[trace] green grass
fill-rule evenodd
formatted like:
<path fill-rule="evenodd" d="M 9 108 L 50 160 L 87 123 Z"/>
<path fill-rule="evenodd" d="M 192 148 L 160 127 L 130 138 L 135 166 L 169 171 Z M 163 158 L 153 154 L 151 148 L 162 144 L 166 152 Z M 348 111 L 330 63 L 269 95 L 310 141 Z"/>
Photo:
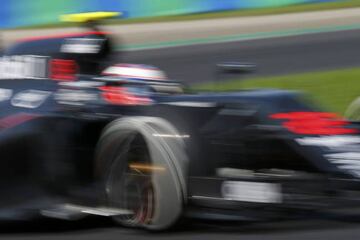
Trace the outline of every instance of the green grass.
<path fill-rule="evenodd" d="M 151 17 L 131 19 L 120 19 L 108 20 L 105 24 L 128 24 L 137 23 L 160 22 L 178 21 L 197 20 L 205 19 L 224 18 L 246 16 L 255 16 L 264 15 L 279 14 L 300 12 L 311 11 L 316 11 L 337 9 L 346 8 L 356 7 L 360 7 L 360 0 L 345 0 L 341 1 L 320 3 L 301 4 L 278 7 L 239 10 L 229 11 L 214 12 L 206 13 L 192 14 L 169 16 Z M 50 24 L 16 28 L 19 29 L 48 28 L 61 27 L 70 27 L 78 24 L 66 23 L 56 23 L 54 24 Z"/>
<path fill-rule="evenodd" d="M 201 90 L 209 90 L 222 91 L 243 89 L 252 88 L 275 88 L 295 90 L 300 90 L 308 93 L 315 102 L 329 110 L 343 114 L 348 106 L 356 97 L 360 96 L 360 68 L 355 68 L 351 69 L 347 69 L 323 72 L 316 72 L 303 74 L 289 75 L 284 76 L 263 78 L 240 80 L 227 81 L 220 84 L 210 84 L 195 86 L 196 89 Z"/>

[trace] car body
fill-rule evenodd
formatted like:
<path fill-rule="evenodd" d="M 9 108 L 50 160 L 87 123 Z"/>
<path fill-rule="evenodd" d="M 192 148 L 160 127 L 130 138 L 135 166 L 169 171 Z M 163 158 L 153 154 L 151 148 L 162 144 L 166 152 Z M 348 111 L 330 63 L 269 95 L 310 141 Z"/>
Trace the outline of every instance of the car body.
<path fill-rule="evenodd" d="M 321 111 L 307 102 L 301 93 L 274 89 L 246 90 L 218 93 L 205 92 L 196 94 L 184 92 L 180 83 L 166 79 L 165 75 L 152 66 L 109 63 L 107 58 L 111 51 L 107 32 L 87 32 L 78 34 L 27 39 L 4 51 L 0 64 L 0 108 L 1 202 L 0 217 L 7 219 L 31 218 L 36 215 L 73 220 L 89 214 L 110 216 L 123 225 L 158 230 L 169 228 L 180 216 L 211 219 L 257 220 L 278 217 L 291 210 L 319 210 L 346 206 L 351 207 L 360 203 L 356 194 L 360 189 L 359 179 L 360 173 L 359 127 L 344 120 L 334 114 Z"/>

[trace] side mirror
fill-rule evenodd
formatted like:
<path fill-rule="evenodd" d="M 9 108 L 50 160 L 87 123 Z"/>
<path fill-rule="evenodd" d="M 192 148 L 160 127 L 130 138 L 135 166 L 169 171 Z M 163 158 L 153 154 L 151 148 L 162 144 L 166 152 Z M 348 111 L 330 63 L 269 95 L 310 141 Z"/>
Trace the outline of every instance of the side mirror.
<path fill-rule="evenodd" d="M 219 63 L 216 65 L 218 69 L 218 71 L 222 73 L 237 74 L 250 73 L 255 71 L 256 69 L 256 64 L 252 63 L 238 62 L 222 62 L 224 63 Z"/>

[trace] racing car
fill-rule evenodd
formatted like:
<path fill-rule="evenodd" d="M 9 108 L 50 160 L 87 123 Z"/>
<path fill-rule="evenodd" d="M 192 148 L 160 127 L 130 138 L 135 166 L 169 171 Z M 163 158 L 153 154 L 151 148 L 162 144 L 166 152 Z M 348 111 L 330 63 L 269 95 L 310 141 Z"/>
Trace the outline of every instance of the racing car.
<path fill-rule="evenodd" d="M 38 216 L 75 220 L 90 215 L 108 216 L 124 226 L 143 228 L 151 230 L 163 230 L 172 226 L 181 218 L 227 219 L 232 220 L 264 220 L 288 215 L 293 211 L 314 211 L 359 206 L 360 174 L 360 140 L 358 127 L 332 113 L 322 111 L 306 100 L 302 93 L 275 89 L 244 90 L 231 92 L 214 92 L 188 93 L 179 82 L 169 79 L 164 72 L 154 66 L 123 63 L 109 63 L 107 57 L 112 51 L 108 33 L 97 31 L 23 39 L 3 51 L 0 63 L 0 153 L 1 157 L 0 180 L 0 219 L 31 219 Z M 80 19 L 90 20 L 89 14 L 82 14 Z M 90 16 L 101 16 L 105 13 Z"/>

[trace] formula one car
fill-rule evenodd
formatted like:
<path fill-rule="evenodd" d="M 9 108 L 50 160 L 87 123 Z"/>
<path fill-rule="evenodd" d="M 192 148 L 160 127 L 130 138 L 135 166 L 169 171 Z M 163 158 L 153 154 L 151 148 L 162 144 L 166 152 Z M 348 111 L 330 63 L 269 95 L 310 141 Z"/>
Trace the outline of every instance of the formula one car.
<path fill-rule="evenodd" d="M 0 180 L 0 219 L 29 219 L 39 215 L 49 217 L 72 220 L 91 214 L 111 217 L 124 226 L 142 227 L 153 230 L 161 230 L 170 227 L 181 217 L 246 220 L 270 219 L 285 215 L 294 210 L 320 210 L 348 206 L 359 206 L 360 174 L 360 140 L 358 126 L 351 124 L 332 113 L 322 112 L 305 101 L 299 92 L 266 89 L 219 93 L 187 93 L 179 82 L 169 80 L 162 71 L 153 66 L 116 63 L 108 64 L 107 57 L 112 52 L 108 34 L 100 31 L 91 31 L 60 36 L 36 37 L 20 41 L 4 51 L 0 64 L 0 153 L 1 157 Z M 225 65 L 230 70 L 236 66 Z"/>

